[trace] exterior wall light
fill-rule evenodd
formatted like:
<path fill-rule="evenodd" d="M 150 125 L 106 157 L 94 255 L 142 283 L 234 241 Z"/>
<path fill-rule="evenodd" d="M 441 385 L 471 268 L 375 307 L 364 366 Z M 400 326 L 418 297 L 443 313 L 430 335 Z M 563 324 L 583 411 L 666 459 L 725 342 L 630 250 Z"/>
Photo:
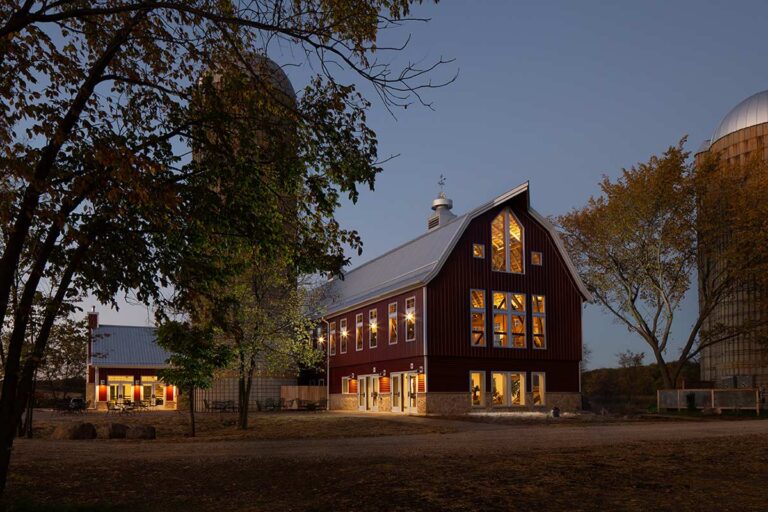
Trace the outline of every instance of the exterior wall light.
<path fill-rule="evenodd" d="M 422 373 L 422 374 L 424 373 L 424 369 L 423 366 L 420 366 L 418 370 L 418 373 Z"/>
<path fill-rule="evenodd" d="M 347 337 L 348 333 L 349 332 L 345 329 L 341 331 L 341 336 L 345 338 Z"/>
<path fill-rule="evenodd" d="M 318 343 L 320 344 L 324 344 L 325 340 L 326 339 L 322 336 L 321 335 L 318 339 Z"/>
<path fill-rule="evenodd" d="M 410 369 L 414 369 L 414 363 L 410 363 Z"/>
<path fill-rule="evenodd" d="M 382 376 L 386 376 L 387 375 L 387 371 L 385 369 L 381 371 L 381 374 Z"/>
<path fill-rule="evenodd" d="M 415 320 L 414 319 L 414 314 L 412 313 L 408 313 L 406 316 L 406 320 L 411 321 Z"/>
<path fill-rule="evenodd" d="M 376 373 L 376 368 L 375 365 L 372 369 L 372 373 Z"/>
<path fill-rule="evenodd" d="M 353 373 L 351 373 L 350 376 L 351 379 L 354 379 L 355 378 L 355 374 Z"/>

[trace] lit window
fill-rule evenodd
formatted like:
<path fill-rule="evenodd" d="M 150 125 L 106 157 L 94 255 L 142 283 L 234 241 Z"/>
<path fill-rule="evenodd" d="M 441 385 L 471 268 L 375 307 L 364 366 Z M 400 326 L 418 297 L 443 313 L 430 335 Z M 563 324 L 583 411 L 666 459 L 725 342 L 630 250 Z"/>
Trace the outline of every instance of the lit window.
<path fill-rule="evenodd" d="M 525 294 L 521 294 L 504 292 L 493 292 L 493 304 L 494 346 L 502 348 L 525 348 L 526 342 Z"/>
<path fill-rule="evenodd" d="M 484 405 L 485 397 L 485 372 L 470 372 L 470 381 L 471 403 L 472 407 L 479 407 Z"/>
<path fill-rule="evenodd" d="M 492 270 L 496 271 L 516 273 L 523 273 L 524 269 L 523 262 L 523 237 L 524 231 L 522 226 L 515 216 L 509 209 L 505 209 L 491 222 Z"/>
<path fill-rule="evenodd" d="M 485 290 L 470 290 L 470 297 L 471 332 L 471 345 L 477 347 L 486 346 L 485 333 L 486 324 L 485 319 Z"/>
<path fill-rule="evenodd" d="M 532 310 L 533 332 L 533 348 L 542 349 L 546 348 L 545 312 L 545 297 L 540 295 L 532 295 Z"/>
<path fill-rule="evenodd" d="M 545 373 L 531 373 L 532 385 L 532 395 L 533 405 L 545 405 Z"/>
<path fill-rule="evenodd" d="M 355 335 L 356 351 L 359 351 L 363 350 L 363 315 L 364 314 L 360 313 L 356 315 L 356 326 Z"/>
<path fill-rule="evenodd" d="M 398 340 L 398 332 L 397 309 L 397 303 L 391 303 L 388 307 L 388 322 L 389 344 L 396 344 Z"/>
<path fill-rule="evenodd" d="M 330 322 L 329 327 L 329 351 L 331 356 L 336 355 L 336 322 Z"/>
<path fill-rule="evenodd" d="M 525 405 L 525 373 L 511 373 L 509 377 L 510 389 L 510 405 Z"/>
<path fill-rule="evenodd" d="M 474 258 L 484 259 L 485 257 L 485 246 L 482 244 L 473 244 L 473 250 L 472 248 Z"/>
<path fill-rule="evenodd" d="M 340 320 L 339 327 L 340 325 L 340 353 L 345 354 L 347 351 L 348 339 L 347 320 L 346 318 Z"/>
<path fill-rule="evenodd" d="M 373 348 L 377 347 L 377 309 L 373 309 L 369 311 L 369 348 Z"/>
<path fill-rule="evenodd" d="M 543 265 L 543 256 L 541 252 L 537 252 L 533 251 L 535 252 L 531 252 L 531 264 L 534 265 L 539 266 Z"/>
<path fill-rule="evenodd" d="M 502 406 L 507 404 L 507 390 L 506 381 L 507 375 L 503 373 L 492 373 L 492 404 L 495 406 Z"/>
<path fill-rule="evenodd" d="M 410 341 L 414 341 L 416 338 L 416 327 L 415 304 L 415 296 L 410 298 L 406 299 L 405 307 L 406 311 L 406 342 Z"/>
<path fill-rule="evenodd" d="M 342 393 L 344 394 L 348 394 L 350 393 L 349 388 L 349 377 L 342 377 Z"/>

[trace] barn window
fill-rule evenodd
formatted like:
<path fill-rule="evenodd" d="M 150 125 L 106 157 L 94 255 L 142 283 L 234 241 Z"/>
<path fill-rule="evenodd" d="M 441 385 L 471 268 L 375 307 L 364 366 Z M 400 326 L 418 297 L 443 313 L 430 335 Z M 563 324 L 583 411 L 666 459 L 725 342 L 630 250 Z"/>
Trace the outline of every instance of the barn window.
<path fill-rule="evenodd" d="M 397 303 L 392 303 L 388 305 L 388 330 L 389 344 L 396 344 L 398 340 L 398 332 L 397 309 Z"/>
<path fill-rule="evenodd" d="M 364 314 L 360 313 L 356 315 L 356 328 L 355 333 L 356 351 L 360 351 L 363 350 L 363 315 Z"/>
<path fill-rule="evenodd" d="M 506 381 L 508 376 L 504 373 L 493 372 L 492 375 L 492 404 L 495 406 L 503 406 L 507 404 L 507 388 Z"/>
<path fill-rule="evenodd" d="M 484 405 L 485 397 L 485 372 L 479 371 L 470 372 L 470 382 L 471 404 L 474 407 L 480 407 Z"/>
<path fill-rule="evenodd" d="M 341 319 L 339 324 L 340 328 L 340 353 L 343 354 L 347 352 L 348 339 L 347 320 L 346 318 Z"/>
<path fill-rule="evenodd" d="M 481 244 L 473 244 L 473 250 L 472 248 L 473 256 L 474 258 L 483 259 L 485 258 L 485 245 Z"/>
<path fill-rule="evenodd" d="M 502 348 L 525 348 L 526 344 L 526 332 L 525 303 L 526 299 L 524 294 L 511 293 L 507 292 L 493 292 L 493 304 L 494 346 Z"/>
<path fill-rule="evenodd" d="M 509 209 L 505 209 L 497 215 L 492 222 L 491 227 L 492 270 L 501 272 L 520 273 L 524 273 L 523 256 L 523 237 L 524 231 L 522 225 L 515 216 Z"/>
<path fill-rule="evenodd" d="M 406 314 L 405 318 L 406 322 L 406 342 L 410 341 L 414 341 L 416 338 L 416 319 L 415 308 L 416 300 L 414 296 L 410 298 L 406 299 L 405 306 Z"/>
<path fill-rule="evenodd" d="M 510 405 L 525 405 L 525 373 L 511 373 L 509 377 L 510 389 Z"/>
<path fill-rule="evenodd" d="M 342 377 L 342 393 L 345 394 L 349 394 L 349 377 Z"/>
<path fill-rule="evenodd" d="M 336 322 L 329 322 L 329 352 L 331 356 L 336 355 Z"/>
<path fill-rule="evenodd" d="M 545 405 L 545 372 L 537 373 L 535 372 L 531 374 L 531 378 L 532 386 L 531 384 L 532 397 L 533 405 Z"/>
<path fill-rule="evenodd" d="M 546 348 L 545 310 L 545 297 L 540 295 L 532 295 L 532 309 L 533 331 L 533 348 L 542 349 Z"/>
<path fill-rule="evenodd" d="M 543 264 L 543 256 L 541 252 L 532 251 L 531 254 L 531 264 L 537 266 L 542 266 Z"/>
<path fill-rule="evenodd" d="M 377 310 L 372 308 L 369 312 L 369 348 L 377 348 Z"/>
<path fill-rule="evenodd" d="M 477 347 L 486 346 L 485 333 L 485 290 L 470 290 L 470 297 L 471 334 L 471 345 Z"/>

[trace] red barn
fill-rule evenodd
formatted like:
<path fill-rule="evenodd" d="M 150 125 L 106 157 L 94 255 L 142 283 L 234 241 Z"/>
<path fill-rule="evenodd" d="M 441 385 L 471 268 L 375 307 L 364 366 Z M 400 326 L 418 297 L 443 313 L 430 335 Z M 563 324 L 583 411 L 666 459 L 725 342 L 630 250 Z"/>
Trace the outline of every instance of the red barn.
<path fill-rule="evenodd" d="M 583 301 L 590 298 L 562 246 L 552 225 L 529 205 L 529 188 L 527 182 L 458 218 L 451 213 L 452 202 L 441 194 L 433 203 L 426 233 L 356 268 L 330 283 L 332 303 L 323 322 L 328 345 L 330 409 L 450 414 L 482 410 L 507 410 L 558 407 L 572 411 L 580 406 L 581 314 Z"/>

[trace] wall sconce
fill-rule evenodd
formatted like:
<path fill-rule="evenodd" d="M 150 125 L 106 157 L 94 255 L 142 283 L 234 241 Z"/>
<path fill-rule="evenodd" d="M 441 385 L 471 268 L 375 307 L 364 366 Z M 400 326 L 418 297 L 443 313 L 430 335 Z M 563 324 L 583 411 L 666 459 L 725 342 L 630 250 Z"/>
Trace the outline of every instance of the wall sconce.
<path fill-rule="evenodd" d="M 340 333 L 343 338 L 346 338 L 348 334 L 348 332 L 345 328 L 345 330 L 342 330 L 341 333 Z"/>
<path fill-rule="evenodd" d="M 139 380 L 135 380 L 135 386 L 139 386 L 140 385 L 140 381 Z"/>
<path fill-rule="evenodd" d="M 351 379 L 354 379 L 355 378 L 355 374 L 353 373 L 351 373 L 350 376 Z"/>
<path fill-rule="evenodd" d="M 324 336 L 320 336 L 319 338 L 318 336 L 318 343 L 322 345 L 323 343 L 324 345 L 325 340 Z"/>
<path fill-rule="evenodd" d="M 414 369 L 414 363 L 410 363 L 410 369 Z"/>
<path fill-rule="evenodd" d="M 424 369 L 423 366 L 420 366 L 418 370 L 418 373 L 422 374 L 424 373 Z"/>
<path fill-rule="evenodd" d="M 101 386 L 105 385 L 105 380 L 100 380 L 100 385 L 103 385 Z"/>
<path fill-rule="evenodd" d="M 376 368 L 375 365 L 372 369 L 372 373 L 376 373 Z"/>
<path fill-rule="evenodd" d="M 385 369 L 381 371 L 381 375 L 385 377 L 387 375 L 387 371 Z"/>

